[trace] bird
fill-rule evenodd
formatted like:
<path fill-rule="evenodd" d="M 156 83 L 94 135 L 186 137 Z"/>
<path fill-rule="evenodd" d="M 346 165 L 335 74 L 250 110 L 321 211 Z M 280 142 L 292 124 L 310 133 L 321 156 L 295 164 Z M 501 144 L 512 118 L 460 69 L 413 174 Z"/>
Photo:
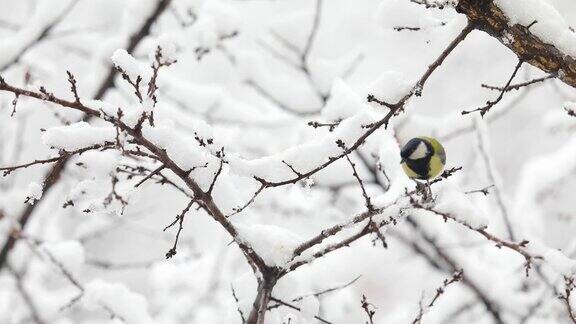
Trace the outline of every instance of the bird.
<path fill-rule="evenodd" d="M 404 171 L 409 178 L 417 180 L 424 180 L 428 183 L 432 179 L 440 175 L 444 168 L 446 161 L 446 153 L 444 148 L 440 142 L 435 138 L 423 136 L 419 136 L 411 139 L 402 148 L 400 153 L 401 157 L 401 164 Z"/>

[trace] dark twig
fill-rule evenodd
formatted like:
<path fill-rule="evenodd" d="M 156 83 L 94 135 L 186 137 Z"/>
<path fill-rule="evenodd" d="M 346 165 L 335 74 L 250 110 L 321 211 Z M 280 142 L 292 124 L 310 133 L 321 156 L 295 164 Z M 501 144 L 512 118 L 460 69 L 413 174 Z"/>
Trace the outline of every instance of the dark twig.
<path fill-rule="evenodd" d="M 453 283 L 460 281 L 463 277 L 463 270 L 461 269 L 454 273 L 450 279 L 445 279 L 441 287 L 437 288 L 434 296 L 431 300 L 427 305 L 426 308 L 430 308 L 434 306 L 435 303 L 438 299 L 445 291 L 447 287 Z M 413 321 L 412 324 L 417 324 L 421 323 L 425 310 L 423 306 L 421 300 L 419 312 L 417 316 Z"/>
<path fill-rule="evenodd" d="M 178 221 L 179 225 L 177 232 L 174 242 L 173 247 L 166 253 L 166 257 L 167 259 L 172 257 L 177 254 L 177 250 L 176 250 L 180 234 L 183 228 L 183 221 L 187 212 L 188 212 L 196 200 L 192 199 L 185 208 L 176 218 L 172 223 L 166 226 L 163 230 L 164 231 L 176 224 Z"/>
<path fill-rule="evenodd" d="M 151 267 L 156 263 L 160 262 L 161 260 L 146 261 L 134 262 L 113 262 L 96 259 L 87 259 L 86 264 L 96 268 L 104 269 L 109 270 L 117 270 L 140 269 L 147 269 Z"/>
<path fill-rule="evenodd" d="M 293 300 L 290 301 L 295 303 L 300 301 L 307 297 L 312 297 L 310 296 L 318 297 L 332 292 L 341 290 L 353 284 L 362 277 L 361 276 L 361 275 L 355 278 L 351 281 L 344 284 L 325 289 L 318 292 L 306 294 L 292 299 Z M 268 307 L 268 310 L 274 309 L 279 307 L 283 305 L 279 303 L 274 304 L 276 305 L 272 305 Z"/>
<path fill-rule="evenodd" d="M 303 299 L 304 298 L 311 296 L 318 297 L 332 292 L 341 290 L 348 287 L 352 285 L 360 279 L 363 276 L 359 275 L 352 280 L 344 284 L 325 289 L 318 292 L 300 296 L 293 299 L 292 300 L 293 302 L 297 302 Z"/>
<path fill-rule="evenodd" d="M 10 117 L 13 117 L 15 115 L 16 111 L 16 109 L 19 97 L 19 94 L 15 94 L 14 98 L 11 103 L 12 103 L 12 107 L 13 107 Z"/>
<path fill-rule="evenodd" d="M 559 299 L 563 300 L 566 306 L 569 317 L 572 323 L 576 324 L 576 314 L 575 314 L 570 301 L 572 291 L 573 291 L 576 286 L 573 277 L 568 277 L 564 276 L 565 282 L 565 286 L 564 295 L 559 295 Z"/>
<path fill-rule="evenodd" d="M 521 58 L 516 65 L 512 73 L 505 86 L 501 88 L 500 92 L 498 96 L 495 100 L 491 100 L 487 101 L 485 106 L 468 111 L 461 111 L 462 115 L 469 114 L 476 111 L 479 111 L 482 117 L 495 105 L 501 101 L 505 93 L 507 92 L 510 85 L 520 68 L 524 62 Z"/>
<path fill-rule="evenodd" d="M 68 76 L 68 82 L 69 82 L 71 87 L 71 91 L 73 94 L 76 101 L 77 102 L 79 103 L 80 102 L 80 98 L 78 94 L 77 86 L 77 82 L 74 76 L 70 71 L 66 71 L 66 72 Z"/>
<path fill-rule="evenodd" d="M 146 181 L 151 178 L 157 174 L 165 168 L 165 165 L 161 165 L 161 166 L 157 168 L 144 177 L 144 178 L 134 185 L 135 188 L 139 187 L 142 184 Z"/>
<path fill-rule="evenodd" d="M 157 102 L 156 92 L 158 88 L 157 83 L 157 79 L 160 68 L 169 66 L 176 62 L 175 60 L 167 60 L 162 53 L 162 49 L 159 45 L 156 49 L 154 58 L 155 60 L 151 67 L 153 72 L 151 77 L 148 83 L 147 95 L 153 102 L 153 106 L 156 106 Z"/>
<path fill-rule="evenodd" d="M 435 238 L 428 234 L 416 220 L 408 216 L 407 222 L 413 229 L 416 234 L 435 252 L 433 254 L 429 248 L 422 246 L 418 239 L 415 239 L 408 242 L 415 252 L 421 255 L 432 267 L 445 272 L 454 273 L 460 269 L 455 259 L 444 249 L 439 246 Z M 484 291 L 482 286 L 476 283 L 468 277 L 463 277 L 462 281 L 478 298 L 485 307 L 487 312 L 492 316 L 494 323 L 501 324 L 505 324 L 500 313 L 499 305 L 494 302 Z"/>
<path fill-rule="evenodd" d="M 303 176 L 301 175 L 303 174 L 298 171 L 290 164 L 284 160 L 282 160 L 282 163 L 288 167 L 296 176 Z"/>
<path fill-rule="evenodd" d="M 220 162 L 218 170 L 214 173 L 214 177 L 212 181 L 206 194 L 211 195 L 217 180 L 223 169 L 223 164 L 227 162 L 224 159 L 225 155 L 223 146 L 220 151 L 216 155 L 220 158 Z"/>
<path fill-rule="evenodd" d="M 450 177 L 455 173 L 458 171 L 462 170 L 462 167 L 452 167 L 452 168 L 444 170 L 442 174 L 436 178 L 434 180 L 430 181 L 430 185 L 434 184 Z"/>
<path fill-rule="evenodd" d="M 88 147 L 69 152 L 62 150 L 61 149 L 60 156 L 55 157 L 41 160 L 37 160 L 27 163 L 15 166 L 1 167 L 0 171 L 3 171 L 3 176 L 6 176 L 16 170 L 36 165 L 47 164 L 57 162 L 66 159 L 71 156 L 76 154 L 80 155 L 85 152 L 92 150 L 105 150 L 113 148 L 113 146 L 110 142 L 105 144 L 98 144 Z"/>
<path fill-rule="evenodd" d="M 243 324 L 246 323 L 246 320 L 242 310 L 241 309 L 239 305 L 239 300 L 235 292 L 235 290 L 233 286 L 231 286 L 232 294 L 233 297 L 237 305 L 237 310 L 241 318 Z"/>
<path fill-rule="evenodd" d="M 7 268 L 8 272 L 13 276 L 16 282 L 16 286 L 28 308 L 33 321 L 37 324 L 43 324 L 46 322 L 40 317 L 40 313 L 30 294 L 24 285 L 23 279 L 24 280 L 23 276 L 9 265 Z"/>
<path fill-rule="evenodd" d="M 494 187 L 494 185 L 490 185 L 480 189 L 472 190 L 464 192 L 466 194 L 481 193 L 486 196 L 489 194 L 489 189 L 493 187 Z"/>
<path fill-rule="evenodd" d="M 481 87 L 486 88 L 491 90 L 495 90 L 507 92 L 514 90 L 518 90 L 524 87 L 551 79 L 556 78 L 556 76 L 554 75 L 546 75 L 548 76 L 533 79 L 528 81 L 511 85 L 507 86 L 509 87 L 504 87 L 492 86 L 485 84 L 481 84 Z"/>
<path fill-rule="evenodd" d="M 345 157 L 352 169 L 353 173 L 353 175 L 357 181 L 362 191 L 362 195 L 363 195 L 365 201 L 365 205 L 368 210 L 369 211 L 373 211 L 374 207 L 371 201 L 371 199 L 366 190 L 363 181 L 359 175 L 357 171 L 355 163 L 353 163 L 348 154 L 345 154 Z M 344 143 L 342 140 L 338 140 L 336 144 L 346 152 L 346 148 Z"/>
<path fill-rule="evenodd" d="M 377 98 L 373 95 L 369 94 L 367 98 L 368 102 L 375 102 L 381 105 L 389 108 L 396 113 L 402 110 L 406 101 L 414 95 L 421 96 L 423 88 L 428 79 L 432 74 L 444 61 L 455 48 L 474 30 L 474 26 L 470 22 L 456 37 L 431 65 L 429 65 L 427 70 L 417 82 L 410 92 L 403 97 L 400 101 L 394 104 L 386 102 Z"/>
<path fill-rule="evenodd" d="M 263 184 L 262 183 L 252 196 L 250 200 L 247 203 L 240 207 L 234 208 L 232 213 L 226 216 L 227 218 L 235 215 L 241 212 L 255 201 L 256 197 L 267 187 Z"/>
<path fill-rule="evenodd" d="M 364 322 L 367 324 L 374 324 L 374 318 L 376 311 L 374 305 L 368 302 L 366 296 L 362 294 L 361 305 L 361 306 L 368 318 L 368 321 Z"/>
<path fill-rule="evenodd" d="M 474 122 L 474 126 L 476 130 L 477 143 L 479 152 L 485 165 L 487 176 L 490 182 L 493 183 L 495 198 L 503 220 L 506 227 L 509 239 L 515 240 L 514 230 L 511 222 L 509 212 L 503 197 L 502 189 L 498 180 L 497 172 L 494 167 L 492 159 L 488 151 L 487 143 L 484 143 L 487 141 L 481 132 L 479 122 L 481 121 L 475 120 Z"/>
<path fill-rule="evenodd" d="M 434 8 L 441 9 L 441 10 L 447 7 L 454 7 L 457 5 L 457 1 L 447 0 L 409 0 L 413 3 L 420 4 L 418 5 L 423 5 L 427 8 Z"/>
<path fill-rule="evenodd" d="M 270 300 L 277 303 L 277 305 L 281 305 L 293 309 L 297 311 L 301 311 L 301 308 L 298 307 L 290 303 L 274 297 L 271 297 Z M 316 315 L 314 315 L 314 318 L 323 323 L 328 324 L 332 324 L 332 322 L 330 322 Z"/>
<path fill-rule="evenodd" d="M 128 202 L 122 195 L 118 193 L 117 189 L 117 185 L 119 181 L 118 176 L 117 178 L 114 174 L 111 178 L 111 191 L 109 195 L 104 199 L 103 205 L 106 206 L 110 205 L 111 203 L 114 199 L 122 204 L 121 213 L 123 216 L 126 206 L 128 206 Z M 87 209 L 83 211 L 86 212 L 91 212 L 89 211 L 91 210 Z"/>
<path fill-rule="evenodd" d="M 525 258 L 525 262 L 524 264 L 526 272 L 526 276 L 528 276 L 530 270 L 534 259 L 543 259 L 543 257 L 539 255 L 534 255 L 530 253 L 526 247 L 529 241 L 525 240 L 518 242 L 510 241 L 502 239 L 487 231 L 483 228 L 475 228 L 467 224 L 460 221 L 450 214 L 438 211 L 429 206 L 425 206 L 421 204 L 413 198 L 410 198 L 411 203 L 414 207 L 426 210 L 442 217 L 446 221 L 449 219 L 454 221 L 480 234 L 490 241 L 494 242 L 497 248 L 505 247 L 506 248 L 516 252 Z"/>
<path fill-rule="evenodd" d="M 307 123 L 307 125 L 313 127 L 313 128 L 328 127 L 329 131 L 332 132 L 340 123 L 340 121 L 338 121 L 331 123 L 323 123 L 315 121 L 311 121 Z"/>
<path fill-rule="evenodd" d="M 117 172 L 127 174 L 127 179 L 129 180 L 136 176 L 143 176 L 147 172 L 153 172 L 153 170 L 147 168 L 142 166 L 135 167 L 127 165 L 122 165 L 116 169 Z M 161 173 L 157 173 L 154 177 L 155 183 L 162 185 L 167 184 L 173 187 L 188 197 L 192 199 L 192 195 L 186 190 L 181 186 L 172 181 L 165 176 Z"/>
<path fill-rule="evenodd" d="M 396 31 L 405 31 L 403 30 L 410 31 L 418 31 L 422 29 L 421 27 L 402 26 L 396 26 L 392 28 Z"/>

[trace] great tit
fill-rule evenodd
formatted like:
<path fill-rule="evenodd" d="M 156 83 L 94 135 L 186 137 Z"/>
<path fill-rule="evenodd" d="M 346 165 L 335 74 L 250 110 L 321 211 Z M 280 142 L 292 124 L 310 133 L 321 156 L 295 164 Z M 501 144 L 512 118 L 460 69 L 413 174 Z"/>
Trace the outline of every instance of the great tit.
<path fill-rule="evenodd" d="M 406 173 L 409 178 L 429 181 L 437 176 L 443 171 L 446 160 L 446 154 L 444 148 L 439 141 L 433 138 L 421 136 L 412 139 L 404 145 L 404 146 L 401 150 L 401 164 L 405 173 Z"/>

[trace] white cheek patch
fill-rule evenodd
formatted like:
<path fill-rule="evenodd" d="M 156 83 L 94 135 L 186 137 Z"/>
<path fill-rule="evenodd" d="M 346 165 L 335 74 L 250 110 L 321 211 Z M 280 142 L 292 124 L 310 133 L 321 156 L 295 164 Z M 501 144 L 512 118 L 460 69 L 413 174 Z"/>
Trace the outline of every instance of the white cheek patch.
<path fill-rule="evenodd" d="M 426 146 L 424 142 L 420 142 L 416 149 L 409 157 L 409 159 L 414 160 L 424 158 L 428 152 L 427 146 Z"/>

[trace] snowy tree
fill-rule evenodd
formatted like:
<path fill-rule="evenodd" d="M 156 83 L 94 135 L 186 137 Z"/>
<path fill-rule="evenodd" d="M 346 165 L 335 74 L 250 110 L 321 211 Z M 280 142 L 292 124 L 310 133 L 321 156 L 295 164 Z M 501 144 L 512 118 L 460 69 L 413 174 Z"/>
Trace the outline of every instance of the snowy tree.
<path fill-rule="evenodd" d="M 294 0 L 32 0 L 0 2 L 0 231 L 0 323 L 224 323 L 263 324 L 340 323 L 576 323 L 576 213 L 572 198 L 576 189 L 576 3 L 570 0 Z M 412 138 L 423 135 L 440 139 L 449 156 L 444 172 L 430 182 L 431 198 L 423 186 L 407 178 L 400 165 L 400 147 Z"/>

